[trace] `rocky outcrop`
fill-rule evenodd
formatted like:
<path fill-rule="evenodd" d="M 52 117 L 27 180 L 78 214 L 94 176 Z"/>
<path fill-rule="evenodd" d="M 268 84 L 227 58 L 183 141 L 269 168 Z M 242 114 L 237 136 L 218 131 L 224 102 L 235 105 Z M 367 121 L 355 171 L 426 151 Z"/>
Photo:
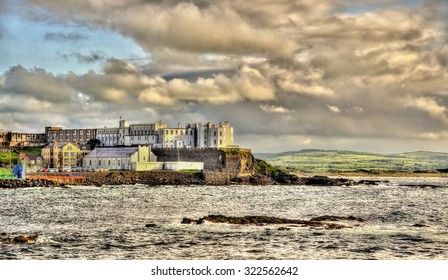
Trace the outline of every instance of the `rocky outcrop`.
<path fill-rule="evenodd" d="M 196 220 L 188 218 L 184 218 L 181 222 L 183 224 L 195 224 L 199 225 L 205 222 L 218 223 L 236 224 L 243 225 L 253 225 L 257 226 L 272 225 L 297 225 L 303 227 L 308 227 L 316 229 L 336 229 L 351 228 L 352 226 L 343 224 L 329 223 L 327 222 L 330 218 L 334 220 L 336 216 L 322 216 L 319 220 L 319 217 L 309 220 L 290 219 L 267 216 L 253 216 L 235 217 L 220 215 L 209 215 Z M 340 222 L 341 220 L 352 221 L 352 220 L 359 221 L 365 221 L 359 218 L 351 217 L 353 218 L 345 217 L 338 217 Z M 281 227 L 283 231 L 287 228 Z"/>
<path fill-rule="evenodd" d="M 0 243 L 7 244 L 31 244 L 35 243 L 39 236 L 37 234 L 33 235 L 25 236 L 26 235 L 11 236 L 7 236 L 7 234 L 6 233 L 2 233 L 0 237 Z"/>
<path fill-rule="evenodd" d="M 323 216 L 315 217 L 309 220 L 312 221 L 320 221 L 318 222 L 325 221 L 350 221 L 363 222 L 367 221 L 364 219 L 352 216 L 337 216 L 329 215 L 325 215 Z"/>

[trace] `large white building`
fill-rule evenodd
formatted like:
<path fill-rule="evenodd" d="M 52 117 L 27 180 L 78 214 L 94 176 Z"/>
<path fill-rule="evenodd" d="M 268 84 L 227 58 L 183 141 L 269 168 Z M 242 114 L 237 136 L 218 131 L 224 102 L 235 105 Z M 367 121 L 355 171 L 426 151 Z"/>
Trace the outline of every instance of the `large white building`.
<path fill-rule="evenodd" d="M 101 146 L 105 147 L 122 146 L 151 145 L 156 148 L 219 148 L 233 146 L 233 128 L 229 122 L 209 123 L 187 123 L 182 127 L 179 123 L 177 128 L 168 128 L 166 123 L 159 122 L 154 124 L 150 123 L 144 124 L 130 124 L 124 120 L 120 120 L 119 127 L 113 128 L 102 128 L 97 130 L 97 139 L 101 142 Z"/>

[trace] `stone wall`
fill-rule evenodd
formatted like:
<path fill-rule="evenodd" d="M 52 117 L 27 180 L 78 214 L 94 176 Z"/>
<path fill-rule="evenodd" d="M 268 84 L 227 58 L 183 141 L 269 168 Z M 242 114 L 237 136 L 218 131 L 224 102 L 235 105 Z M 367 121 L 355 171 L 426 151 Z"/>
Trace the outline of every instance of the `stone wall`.
<path fill-rule="evenodd" d="M 222 171 L 225 167 L 225 154 L 222 150 L 212 148 L 196 149 L 189 149 L 185 148 L 175 149 L 165 148 L 163 149 L 152 149 L 153 153 L 157 156 L 157 161 L 162 162 L 186 161 L 199 162 L 204 162 L 204 166 L 205 170 L 212 171 Z"/>
<path fill-rule="evenodd" d="M 153 149 L 152 152 L 156 155 L 159 162 L 171 162 L 179 160 L 183 161 L 204 162 L 204 167 L 205 171 L 221 171 L 241 173 L 248 173 L 252 172 L 255 161 L 250 149 L 231 148 L 227 149 L 206 148 L 190 149 L 186 148 L 176 149 L 166 149 Z"/>

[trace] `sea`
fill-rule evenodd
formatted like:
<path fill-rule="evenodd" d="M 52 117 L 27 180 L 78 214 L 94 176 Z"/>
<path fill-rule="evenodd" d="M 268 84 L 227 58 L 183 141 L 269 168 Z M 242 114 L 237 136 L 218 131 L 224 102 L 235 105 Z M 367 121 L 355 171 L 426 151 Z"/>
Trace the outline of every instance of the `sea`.
<path fill-rule="evenodd" d="M 379 185 L 333 186 L 272 185 L 268 186 L 148 186 L 144 185 L 102 186 L 73 186 L 51 188 L 0 189 L 0 233 L 3 237 L 36 234 L 40 237 L 32 244 L 10 244 L 0 243 L 0 259 L 25 260 L 278 260 L 409 260 L 448 260 L 448 178 L 380 178 Z M 324 215 L 351 216 L 364 219 L 364 222 L 348 221 L 333 222 L 351 226 L 350 228 L 336 229 L 309 228 L 296 225 L 245 225 L 204 223 L 199 225 L 181 223 L 183 218 L 197 219 L 212 214 L 234 216 L 259 215 L 305 220 Z"/>

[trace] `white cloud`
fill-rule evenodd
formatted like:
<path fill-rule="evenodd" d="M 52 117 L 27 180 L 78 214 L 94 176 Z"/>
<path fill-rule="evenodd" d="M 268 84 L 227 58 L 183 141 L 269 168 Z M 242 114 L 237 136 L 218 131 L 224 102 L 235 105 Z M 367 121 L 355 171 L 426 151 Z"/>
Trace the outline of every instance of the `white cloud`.
<path fill-rule="evenodd" d="M 288 113 L 292 112 L 292 111 L 288 109 L 281 106 L 269 105 L 260 105 L 260 107 L 263 111 L 273 113 Z"/>
<path fill-rule="evenodd" d="M 340 113 L 341 111 L 337 106 L 329 105 L 327 103 L 327 108 L 331 111 L 329 112 L 336 113 Z"/>

